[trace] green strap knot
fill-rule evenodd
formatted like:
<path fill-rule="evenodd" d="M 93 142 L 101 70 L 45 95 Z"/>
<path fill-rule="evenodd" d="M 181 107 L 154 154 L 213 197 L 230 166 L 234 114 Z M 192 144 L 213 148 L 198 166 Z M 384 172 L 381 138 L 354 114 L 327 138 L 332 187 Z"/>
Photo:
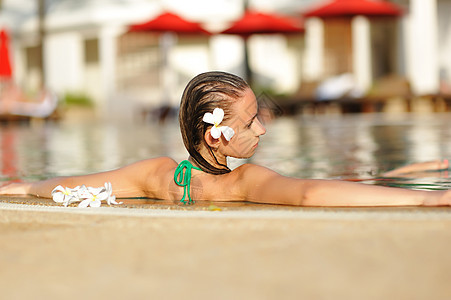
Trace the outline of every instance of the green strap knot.
<path fill-rule="evenodd" d="M 183 160 L 177 167 L 174 174 L 174 181 L 175 181 L 177 185 L 184 187 L 184 193 L 182 199 L 179 201 L 184 204 L 193 204 L 194 202 L 191 198 L 190 193 L 190 189 L 192 169 L 201 170 L 201 169 L 193 166 L 188 160 Z M 187 202 L 185 198 L 187 194 L 188 196 L 189 201 Z"/>

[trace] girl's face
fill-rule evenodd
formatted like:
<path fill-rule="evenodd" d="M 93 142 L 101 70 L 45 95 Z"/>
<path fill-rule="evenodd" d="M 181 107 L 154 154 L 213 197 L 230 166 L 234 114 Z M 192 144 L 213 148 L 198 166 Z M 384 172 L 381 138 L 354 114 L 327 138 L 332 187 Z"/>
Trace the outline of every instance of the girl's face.
<path fill-rule="evenodd" d="M 246 89 L 244 96 L 233 103 L 231 109 L 232 113 L 232 117 L 223 124 L 229 126 L 235 131 L 235 134 L 228 143 L 222 136 L 222 142 L 219 150 L 223 155 L 238 158 L 249 158 L 254 154 L 259 142 L 259 137 L 264 134 L 265 134 L 266 130 L 257 117 L 258 113 L 258 106 L 256 98 L 251 89 Z"/>

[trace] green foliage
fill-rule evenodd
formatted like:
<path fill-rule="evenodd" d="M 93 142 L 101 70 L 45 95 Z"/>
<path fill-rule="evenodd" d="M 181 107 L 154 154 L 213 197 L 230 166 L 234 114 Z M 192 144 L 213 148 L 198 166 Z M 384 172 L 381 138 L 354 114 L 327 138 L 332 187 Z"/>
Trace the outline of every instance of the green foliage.
<path fill-rule="evenodd" d="M 66 106 L 74 106 L 93 107 L 94 105 L 94 101 L 88 96 L 84 94 L 80 93 L 69 92 L 64 95 L 64 96 L 62 100 L 62 104 Z"/>

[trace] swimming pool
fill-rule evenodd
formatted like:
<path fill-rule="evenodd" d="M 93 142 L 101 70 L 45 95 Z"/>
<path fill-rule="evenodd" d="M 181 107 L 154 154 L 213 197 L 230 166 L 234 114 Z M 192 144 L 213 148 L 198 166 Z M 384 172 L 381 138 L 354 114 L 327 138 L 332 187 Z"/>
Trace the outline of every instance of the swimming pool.
<path fill-rule="evenodd" d="M 407 163 L 447 158 L 451 158 L 451 128 L 448 124 L 451 114 L 367 114 L 345 115 L 304 115 L 280 117 L 267 125 L 267 134 L 263 136 L 256 154 L 248 161 L 269 167 L 284 175 L 306 178 L 333 178 L 369 180 L 382 172 Z M 179 132 L 177 119 L 168 119 L 162 124 L 151 121 L 102 121 L 97 118 L 82 118 L 43 123 L 19 124 L 2 125 L 0 132 L 1 158 L 1 180 L 5 181 L 19 178 L 26 180 L 42 179 L 59 175 L 76 175 L 113 169 L 146 158 L 162 156 L 169 156 L 179 161 L 187 157 Z M 385 181 L 386 184 L 428 189 L 447 188 L 451 182 L 446 171 L 421 178 Z M 244 162 L 240 160 L 230 160 L 231 165 L 236 166 Z"/>

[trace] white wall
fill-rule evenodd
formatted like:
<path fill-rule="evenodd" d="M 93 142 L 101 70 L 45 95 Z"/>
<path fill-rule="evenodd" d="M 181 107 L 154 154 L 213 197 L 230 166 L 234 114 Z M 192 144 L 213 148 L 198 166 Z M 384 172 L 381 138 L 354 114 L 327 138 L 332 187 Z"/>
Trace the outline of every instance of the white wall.
<path fill-rule="evenodd" d="M 99 36 L 99 49 L 100 69 L 100 73 L 101 77 L 99 81 L 99 86 L 98 88 L 102 91 L 103 97 L 99 99 L 103 104 L 110 97 L 114 95 L 116 91 L 116 68 L 117 46 L 117 39 L 120 33 L 119 29 L 114 26 L 104 26 L 101 30 Z"/>
<path fill-rule="evenodd" d="M 282 35 L 255 35 L 249 39 L 253 70 L 257 80 L 259 76 L 261 80 L 259 83 L 280 93 L 292 93 L 296 91 L 298 85 L 297 70 L 298 65 L 296 59 L 289 50 L 286 36 Z M 301 55 L 301 51 L 295 54 Z M 298 39 L 302 38 L 299 34 Z"/>
<path fill-rule="evenodd" d="M 240 65 L 244 58 L 244 40 L 238 36 L 232 35 L 217 35 L 210 38 L 211 57 L 212 68 L 220 70 L 230 70 L 235 69 L 235 73 L 240 75 L 244 75 L 244 68 L 239 68 L 238 73 L 236 67 Z"/>
<path fill-rule="evenodd" d="M 438 4 L 438 21 L 439 45 L 438 43 L 439 50 L 439 66 L 442 71 L 442 76 L 441 80 L 446 81 L 447 88 L 451 88 L 451 17 L 451 1 L 447 0 L 439 0 L 437 4 Z"/>
<path fill-rule="evenodd" d="M 412 86 L 413 92 L 419 95 L 433 93 L 437 92 L 439 85 L 438 50 L 437 9 L 436 0 L 411 0 L 410 5 L 409 14 L 405 16 L 406 32 L 406 54 L 407 62 L 406 67 L 407 75 Z"/>
<path fill-rule="evenodd" d="M 58 93 L 63 93 L 69 91 L 81 91 L 83 87 L 84 65 L 83 40 L 80 34 L 75 32 L 64 32 L 60 33 L 54 33 L 46 37 L 45 46 L 45 69 L 47 86 L 51 89 Z"/>
<path fill-rule="evenodd" d="M 305 23 L 305 46 L 304 67 L 304 72 L 303 77 L 307 81 L 313 81 L 318 80 L 322 78 L 323 74 L 324 40 L 324 34 L 323 23 L 321 19 L 317 18 L 308 18 Z"/>
<path fill-rule="evenodd" d="M 370 23 L 368 19 L 362 16 L 358 16 L 352 19 L 352 31 L 353 53 L 353 69 L 354 77 L 356 81 L 357 87 L 360 91 L 366 91 L 370 88 L 372 80 L 371 50 Z"/>

